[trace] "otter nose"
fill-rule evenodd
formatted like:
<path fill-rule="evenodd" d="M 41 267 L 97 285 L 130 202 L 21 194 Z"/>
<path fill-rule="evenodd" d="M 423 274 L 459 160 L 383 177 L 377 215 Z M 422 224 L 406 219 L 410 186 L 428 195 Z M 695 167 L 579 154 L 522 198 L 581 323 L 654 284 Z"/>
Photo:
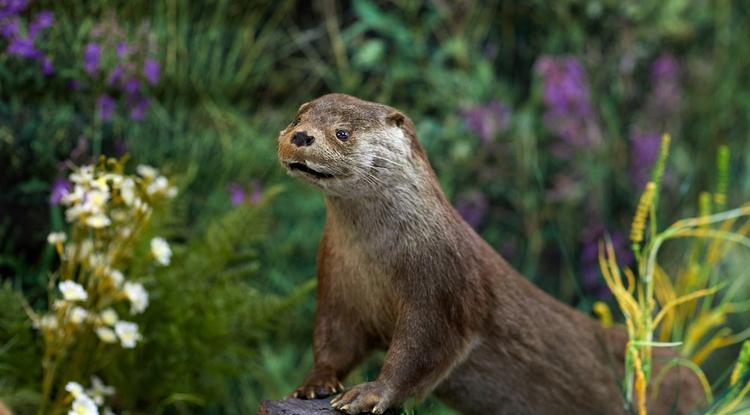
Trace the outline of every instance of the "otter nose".
<path fill-rule="evenodd" d="M 291 137 L 291 142 L 297 146 L 301 147 L 302 146 L 310 146 L 314 142 L 315 138 L 312 136 L 307 135 L 306 131 L 298 131 Z"/>

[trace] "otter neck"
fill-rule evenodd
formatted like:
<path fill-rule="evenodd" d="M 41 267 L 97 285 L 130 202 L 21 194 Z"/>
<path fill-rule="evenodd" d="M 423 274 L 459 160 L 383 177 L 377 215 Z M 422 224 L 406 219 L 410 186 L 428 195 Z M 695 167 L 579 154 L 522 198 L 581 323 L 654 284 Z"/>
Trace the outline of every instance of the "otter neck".
<path fill-rule="evenodd" d="M 446 232 L 455 221 L 452 210 L 429 166 L 426 170 L 419 169 L 418 174 L 410 174 L 409 179 L 399 180 L 393 185 L 381 188 L 376 192 L 355 198 L 348 198 L 326 195 L 329 225 L 340 232 L 343 239 L 353 246 L 361 246 L 365 249 L 372 250 L 374 255 L 393 252 L 395 247 L 406 253 L 411 249 L 424 249 Z"/>

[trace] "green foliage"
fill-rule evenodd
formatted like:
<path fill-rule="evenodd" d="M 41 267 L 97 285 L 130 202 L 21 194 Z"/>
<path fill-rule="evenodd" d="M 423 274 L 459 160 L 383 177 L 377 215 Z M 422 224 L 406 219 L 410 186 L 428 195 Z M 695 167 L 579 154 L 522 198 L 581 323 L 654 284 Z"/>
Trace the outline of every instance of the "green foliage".
<path fill-rule="evenodd" d="M 268 206 L 280 189 L 270 189 L 258 205 L 243 204 L 211 220 L 200 234 L 190 238 L 184 246 L 175 246 L 175 256 L 170 267 L 157 270 L 148 278 L 152 304 L 139 322 L 149 334 L 145 344 L 109 366 L 105 373 L 121 395 L 123 407 L 158 408 L 158 412 L 171 408 L 181 412 L 192 406 L 204 408 L 226 407 L 233 398 L 233 382 L 247 372 L 261 355 L 261 347 L 280 331 L 288 329 L 283 320 L 291 309 L 310 294 L 312 281 L 294 289 L 289 296 L 270 295 L 255 288 L 259 266 L 258 245 L 266 236 L 269 213 Z M 133 272 L 145 274 L 150 266 L 140 255 L 141 261 L 134 264 Z M 166 230 L 157 228 L 153 231 L 157 233 Z M 176 225 L 170 222 L 168 230 Z M 251 406 L 258 402 L 251 400 Z"/>
<path fill-rule="evenodd" d="M 38 383 L 41 376 L 41 368 L 39 364 L 41 353 L 40 347 L 33 335 L 31 328 L 31 322 L 24 310 L 22 300 L 18 293 L 7 282 L 0 286 L 0 343 L 0 399 L 15 409 L 19 415 L 35 413 L 38 402 Z"/>

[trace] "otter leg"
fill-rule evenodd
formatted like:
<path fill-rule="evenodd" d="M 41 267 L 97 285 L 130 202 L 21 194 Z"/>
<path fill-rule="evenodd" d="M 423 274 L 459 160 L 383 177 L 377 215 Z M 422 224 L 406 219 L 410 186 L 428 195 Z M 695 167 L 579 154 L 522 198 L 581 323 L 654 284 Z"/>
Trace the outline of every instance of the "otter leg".
<path fill-rule="evenodd" d="M 313 399 L 329 396 L 344 390 L 340 381 L 365 357 L 367 350 L 366 336 L 361 324 L 353 319 L 350 313 L 342 313 L 343 307 L 335 307 L 333 299 L 321 297 L 319 292 L 319 301 L 316 313 L 313 340 L 314 364 L 300 387 L 298 387 L 289 397 Z"/>
<path fill-rule="evenodd" d="M 411 396 L 423 397 L 428 393 L 459 363 L 468 355 L 473 343 L 460 323 L 451 320 L 441 308 L 412 304 L 400 314 L 394 334 L 378 379 L 374 381 L 358 385 L 332 400 L 332 406 L 349 414 L 357 414 L 361 412 L 384 413 L 387 409 L 399 406 Z"/>

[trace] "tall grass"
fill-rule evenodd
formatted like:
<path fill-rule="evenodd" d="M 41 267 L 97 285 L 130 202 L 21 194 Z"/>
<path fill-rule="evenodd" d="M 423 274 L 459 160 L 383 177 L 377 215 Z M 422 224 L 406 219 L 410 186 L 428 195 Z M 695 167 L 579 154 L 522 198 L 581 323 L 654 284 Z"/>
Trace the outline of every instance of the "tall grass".
<path fill-rule="evenodd" d="M 748 302 L 736 298 L 737 292 L 746 282 L 742 275 L 724 276 L 719 262 L 731 253 L 731 244 L 750 249 L 750 220 L 738 225 L 741 221 L 750 217 L 750 205 L 734 209 L 715 212 L 708 205 L 709 195 L 704 196 L 700 216 L 681 220 L 662 230 L 658 229 L 657 214 L 660 186 L 667 159 L 670 136 L 665 134 L 662 140 L 662 147 L 653 175 L 640 199 L 632 224 L 630 237 L 636 260 L 635 269 L 625 268 L 621 272 L 611 240 L 600 243 L 599 261 L 603 276 L 622 311 L 630 340 L 626 349 L 624 393 L 629 405 L 642 415 L 647 413 L 648 388 L 653 388 L 652 396 L 658 395 L 659 384 L 665 373 L 676 365 L 684 366 L 695 372 L 703 386 L 706 398 L 714 413 L 729 413 L 748 391 L 723 394 L 724 398 L 714 402 L 714 392 L 699 365 L 718 348 L 738 343 L 750 337 L 750 327 L 738 334 L 724 325 L 728 314 L 747 310 Z M 659 253 L 665 242 L 682 238 L 693 238 L 697 239 L 685 261 L 679 261 L 673 278 L 659 262 Z M 727 181 L 728 157 L 727 151 L 724 147 L 719 153 L 719 182 L 712 196 L 719 208 L 723 207 L 728 187 Z M 652 347 L 678 347 L 683 358 L 673 360 L 665 365 L 659 373 L 653 373 L 651 355 Z M 740 375 L 734 375 L 731 388 L 744 388 L 744 383 L 738 381 Z"/>

